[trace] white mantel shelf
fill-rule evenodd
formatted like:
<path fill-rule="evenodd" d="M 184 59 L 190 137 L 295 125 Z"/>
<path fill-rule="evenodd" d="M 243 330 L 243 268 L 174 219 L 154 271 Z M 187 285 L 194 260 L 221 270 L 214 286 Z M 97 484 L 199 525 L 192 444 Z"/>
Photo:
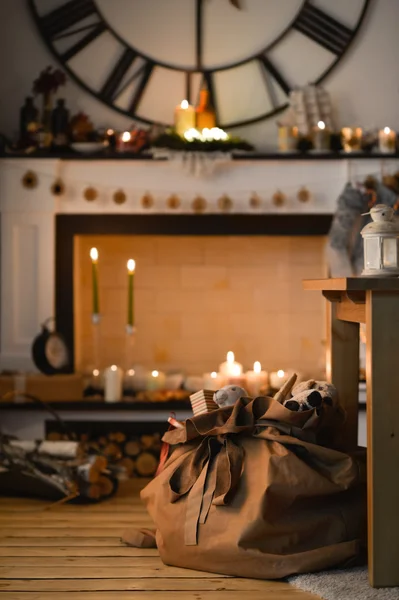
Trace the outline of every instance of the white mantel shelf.
<path fill-rule="evenodd" d="M 43 322 L 55 313 L 55 283 L 56 221 L 70 216 L 100 222 L 101 216 L 116 215 L 122 222 L 124 216 L 140 215 L 137 221 L 149 221 L 145 215 L 158 216 L 166 222 L 173 223 L 175 214 L 181 221 L 201 224 L 218 221 L 217 233 L 230 234 L 229 224 L 246 224 L 250 233 L 257 222 L 257 234 L 280 233 L 271 231 L 275 224 L 298 221 L 306 224 L 308 235 L 314 223 L 324 222 L 322 234 L 326 233 L 339 196 L 348 181 L 362 182 L 366 176 L 397 172 L 399 168 L 399 156 L 378 155 L 248 154 L 218 164 L 214 172 L 205 176 L 196 176 L 170 161 L 152 160 L 142 155 L 69 155 L 8 156 L 0 159 L 1 268 L 0 369 L 32 369 L 31 345 Z M 205 217 L 195 214 L 193 202 L 199 195 L 206 200 Z M 31 189 L 24 187 L 23 178 L 29 170 L 37 177 L 37 185 Z M 219 201 L 222 195 L 228 195 L 233 203 L 228 215 L 221 210 Z M 84 192 L 89 185 L 98 191 L 97 199 L 91 202 L 85 201 Z M 114 193 L 119 190 L 126 192 L 126 203 L 114 203 Z M 272 197 L 279 189 L 284 195 L 284 203 L 276 207 Z M 178 208 L 171 208 L 167 201 L 173 193 L 181 200 Z M 61 180 L 64 186 L 63 195 L 54 195 L 53 184 Z M 310 201 L 301 202 L 297 193 L 304 188 L 310 192 Z M 142 205 L 143 194 L 151 194 L 154 202 L 150 208 Z M 258 205 L 249 204 L 254 193 L 259 197 Z"/>

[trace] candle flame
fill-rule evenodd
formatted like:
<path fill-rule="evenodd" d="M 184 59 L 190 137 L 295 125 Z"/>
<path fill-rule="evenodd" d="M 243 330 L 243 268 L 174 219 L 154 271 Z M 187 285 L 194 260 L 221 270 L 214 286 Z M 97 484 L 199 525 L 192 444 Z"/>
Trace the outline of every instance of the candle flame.
<path fill-rule="evenodd" d="M 256 373 L 260 373 L 261 371 L 261 363 L 259 361 L 255 361 L 253 367 L 254 372 Z"/>
<path fill-rule="evenodd" d="M 123 133 L 121 138 L 123 142 L 129 142 L 131 140 L 131 136 L 130 132 L 127 131 L 123 132 Z"/>
<path fill-rule="evenodd" d="M 187 100 L 183 100 L 180 105 L 182 109 L 188 109 L 189 105 L 189 102 Z"/>
<path fill-rule="evenodd" d="M 151 374 L 153 375 L 151 376 L 155 378 L 159 376 L 159 372 L 157 370 L 153 370 Z"/>
<path fill-rule="evenodd" d="M 240 370 L 240 366 L 237 364 L 235 365 L 233 365 L 232 372 L 234 376 L 239 376 L 241 372 Z"/>
<path fill-rule="evenodd" d="M 386 127 L 384 128 L 384 132 L 387 136 L 391 131 L 391 129 L 389 127 Z"/>
<path fill-rule="evenodd" d="M 98 260 L 99 254 L 97 248 L 93 247 L 90 251 L 90 257 L 93 262 L 96 262 Z"/>
<path fill-rule="evenodd" d="M 319 129 L 324 130 L 326 126 L 324 122 L 323 121 L 319 121 L 317 125 Z"/>
<path fill-rule="evenodd" d="M 116 365 L 112 365 L 111 368 L 112 371 L 117 371 L 118 367 Z"/>
<path fill-rule="evenodd" d="M 94 369 L 92 375 L 93 373 L 94 378 L 95 377 L 99 376 L 100 371 L 98 369 Z"/>
<path fill-rule="evenodd" d="M 110 136 L 114 134 L 114 130 L 112 129 L 108 129 L 107 132 L 106 132 L 108 136 Z"/>
<path fill-rule="evenodd" d="M 133 273 L 135 272 L 135 268 L 136 264 L 134 259 L 129 259 L 127 262 L 127 268 L 129 273 Z"/>
<path fill-rule="evenodd" d="M 135 370 L 133 369 L 129 369 L 127 372 L 128 375 L 130 376 L 134 376 L 135 374 Z"/>
<path fill-rule="evenodd" d="M 227 362 L 229 363 L 233 363 L 235 359 L 235 357 L 234 352 L 230 351 L 228 351 L 227 354 Z"/>
<path fill-rule="evenodd" d="M 285 374 L 284 370 L 281 370 L 281 369 L 277 371 L 277 375 L 279 378 L 283 378 L 285 375 Z"/>
<path fill-rule="evenodd" d="M 216 379 L 217 377 L 217 372 L 211 372 L 211 377 L 212 379 Z"/>

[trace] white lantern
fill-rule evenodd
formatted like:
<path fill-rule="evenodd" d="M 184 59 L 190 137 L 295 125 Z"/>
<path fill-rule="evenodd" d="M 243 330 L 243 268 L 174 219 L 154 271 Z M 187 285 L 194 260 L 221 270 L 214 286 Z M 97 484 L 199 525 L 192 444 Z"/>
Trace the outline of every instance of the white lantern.
<path fill-rule="evenodd" d="M 399 276 L 399 220 L 395 218 L 393 208 L 382 204 L 377 204 L 369 211 L 372 219 L 372 222 L 365 226 L 361 232 L 364 240 L 364 268 L 362 272 L 362 276 L 371 277 L 376 277 Z"/>

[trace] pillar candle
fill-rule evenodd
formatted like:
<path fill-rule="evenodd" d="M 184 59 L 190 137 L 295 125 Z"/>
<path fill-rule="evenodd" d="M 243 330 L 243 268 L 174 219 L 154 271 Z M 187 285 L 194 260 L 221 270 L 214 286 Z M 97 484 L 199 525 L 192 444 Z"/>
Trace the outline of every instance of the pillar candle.
<path fill-rule="evenodd" d="M 92 247 L 90 251 L 90 255 L 92 262 L 92 301 L 93 303 L 92 308 L 92 312 L 95 316 L 99 314 L 99 304 L 98 281 L 98 256 L 99 256 L 97 248 Z"/>
<path fill-rule="evenodd" d="M 176 107 L 174 116 L 175 128 L 177 134 L 183 137 L 185 132 L 190 129 L 195 128 L 195 110 L 193 106 L 189 105 L 188 100 L 183 100 L 180 105 Z"/>
<path fill-rule="evenodd" d="M 253 370 L 248 371 L 245 373 L 246 379 L 246 388 L 250 396 L 254 397 L 258 396 L 262 388 L 266 388 L 268 385 L 268 376 L 267 372 L 261 370 L 261 362 L 256 361 L 253 366 Z"/>
<path fill-rule="evenodd" d="M 396 149 L 396 132 L 392 130 L 388 127 L 386 127 L 379 131 L 379 149 L 381 153 L 394 153 Z"/>
<path fill-rule="evenodd" d="M 165 382 L 166 378 L 164 373 L 157 370 L 153 370 L 149 375 L 147 379 L 146 389 L 149 391 L 153 391 L 163 389 L 165 388 Z"/>
<path fill-rule="evenodd" d="M 234 352 L 230 351 L 227 354 L 226 361 L 219 365 L 219 373 L 223 376 L 227 378 L 231 376 L 236 377 L 242 375 L 243 368 L 241 364 L 235 361 Z"/>
<path fill-rule="evenodd" d="M 224 377 L 218 372 L 215 371 L 210 373 L 203 373 L 203 388 L 209 390 L 213 390 L 215 391 L 223 387 L 224 383 Z"/>
<path fill-rule="evenodd" d="M 134 294 L 133 290 L 134 286 L 135 261 L 133 259 L 129 259 L 127 263 L 128 275 L 128 306 L 127 325 L 134 328 Z"/>
<path fill-rule="evenodd" d="M 123 370 L 116 366 L 117 365 L 113 365 L 104 370 L 104 398 L 106 402 L 117 402 L 121 400 L 122 396 L 123 374 Z"/>

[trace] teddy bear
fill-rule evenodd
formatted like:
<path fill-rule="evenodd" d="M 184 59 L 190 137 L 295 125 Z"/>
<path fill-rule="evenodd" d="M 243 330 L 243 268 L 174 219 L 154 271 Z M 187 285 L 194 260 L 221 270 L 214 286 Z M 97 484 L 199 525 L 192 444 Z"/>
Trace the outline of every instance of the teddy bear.
<path fill-rule="evenodd" d="M 321 393 L 319 391 L 310 389 L 306 389 L 296 394 L 292 397 L 285 400 L 283 404 L 286 408 L 293 411 L 300 412 L 313 409 L 321 407 L 323 401 Z"/>
<path fill-rule="evenodd" d="M 248 392 L 243 388 L 238 386 L 232 385 L 226 385 L 220 389 L 215 392 L 213 398 L 214 402 L 220 407 L 218 408 L 224 408 L 235 404 L 238 399 L 242 397 L 248 397 Z"/>
<path fill-rule="evenodd" d="M 319 392 L 322 398 L 324 404 L 333 407 L 337 407 L 338 403 L 338 395 L 337 390 L 334 385 L 325 381 L 310 380 L 298 383 L 293 387 L 292 391 L 292 395 L 295 396 L 305 391 L 314 390 Z"/>

